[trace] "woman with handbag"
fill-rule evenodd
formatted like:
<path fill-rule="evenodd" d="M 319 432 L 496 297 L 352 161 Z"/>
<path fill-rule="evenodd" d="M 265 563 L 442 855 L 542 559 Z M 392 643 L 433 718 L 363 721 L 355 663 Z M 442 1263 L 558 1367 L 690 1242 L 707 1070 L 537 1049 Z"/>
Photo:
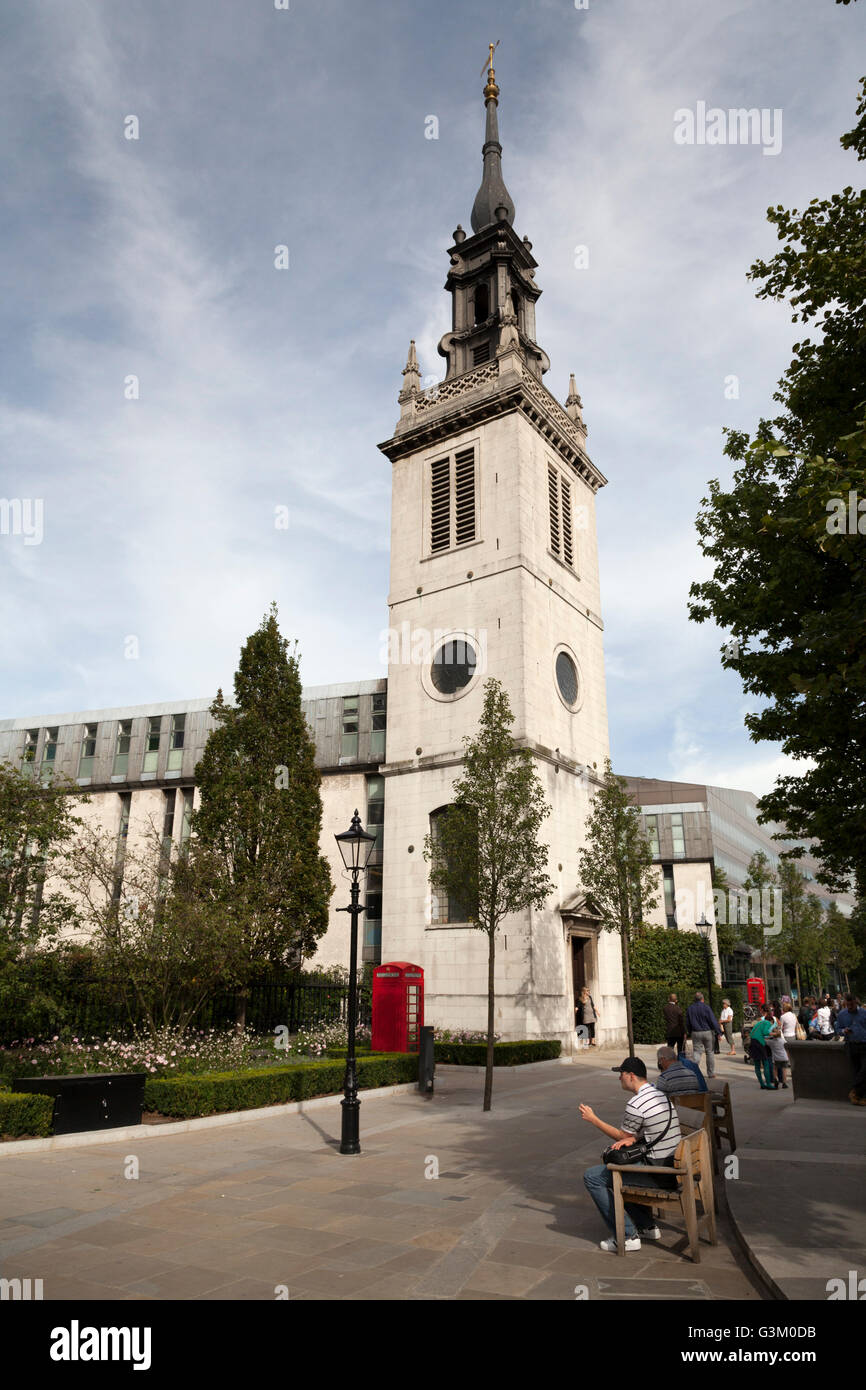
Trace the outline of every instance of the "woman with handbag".
<path fill-rule="evenodd" d="M 648 1083 L 646 1067 L 641 1059 L 628 1056 L 620 1066 L 611 1069 L 620 1074 L 620 1085 L 630 1096 L 620 1128 L 608 1124 L 595 1115 L 590 1105 L 580 1104 L 580 1116 L 615 1142 L 602 1153 L 602 1163 L 585 1170 L 584 1183 L 610 1230 L 615 1232 L 615 1223 L 611 1173 L 606 1164 L 636 1161 L 640 1164 L 664 1165 L 669 1163 L 682 1137 L 676 1112 L 668 1097 Z M 636 1204 L 625 1204 L 625 1251 L 630 1252 L 641 1250 L 641 1239 L 656 1241 L 662 1237 L 650 1211 Z M 641 1174 L 642 1185 L 670 1188 L 677 1180 L 670 1175 Z M 615 1235 L 600 1242 L 600 1249 L 617 1254 Z"/>
<path fill-rule="evenodd" d="M 588 1031 L 584 1034 L 579 1034 L 578 1037 L 588 1037 L 590 1047 L 596 1045 L 595 1038 L 596 1025 L 600 1022 L 589 988 L 583 987 L 580 992 L 576 1009 L 576 1023 L 578 1027 L 582 1026 Z"/>

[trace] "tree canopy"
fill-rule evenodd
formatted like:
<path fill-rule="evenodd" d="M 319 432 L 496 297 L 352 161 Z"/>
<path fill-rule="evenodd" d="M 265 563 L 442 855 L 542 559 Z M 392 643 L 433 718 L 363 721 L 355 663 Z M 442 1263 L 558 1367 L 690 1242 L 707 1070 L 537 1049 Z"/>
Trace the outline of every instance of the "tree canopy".
<path fill-rule="evenodd" d="M 196 877 L 201 899 L 223 905 L 234 936 L 231 970 L 241 992 L 260 964 L 290 965 L 312 954 L 328 923 L 328 903 L 333 890 L 329 867 L 319 848 L 322 814 L 319 773 L 315 765 L 315 747 L 301 707 L 301 684 L 298 659 L 280 633 L 275 605 L 243 647 L 234 683 L 235 705 L 227 705 L 220 690 L 210 710 L 216 722 L 195 773 L 202 803 L 193 814 L 189 872 Z"/>
<path fill-rule="evenodd" d="M 791 840 L 780 853 L 799 858 L 805 847 L 797 840 L 812 839 L 825 884 L 842 891 L 852 876 L 866 892 L 866 212 L 866 192 L 847 187 L 840 194 L 811 202 L 803 213 L 776 207 L 767 212 L 783 246 L 771 260 L 755 262 L 750 277 L 763 282 L 758 297 L 789 300 L 795 322 L 814 325 L 816 332 L 794 345 L 794 357 L 774 398 L 785 408 L 775 421 L 761 420 L 754 437 L 728 430 L 725 454 L 740 464 L 728 489 L 713 479 L 696 521 L 701 551 L 714 562 L 713 578 L 691 585 L 690 615 L 697 623 L 712 619 L 730 638 L 723 647 L 722 665 L 739 673 L 745 690 L 761 703 L 744 721 L 754 741 L 773 740 L 803 768 L 778 778 L 773 790 L 760 800 L 761 821 L 785 824 L 774 836 Z M 862 159 L 866 156 L 866 78 L 857 109 L 858 123 L 840 142 Z"/>

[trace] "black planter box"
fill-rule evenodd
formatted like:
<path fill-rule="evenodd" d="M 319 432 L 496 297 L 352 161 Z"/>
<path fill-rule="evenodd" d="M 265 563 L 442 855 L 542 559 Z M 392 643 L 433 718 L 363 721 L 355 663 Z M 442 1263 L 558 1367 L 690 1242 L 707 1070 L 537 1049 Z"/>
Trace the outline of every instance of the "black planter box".
<path fill-rule="evenodd" d="M 56 1135 L 108 1129 L 140 1124 L 144 1100 L 145 1073 L 127 1074 L 96 1074 L 25 1078 L 13 1080 L 14 1091 L 44 1094 L 54 1096 L 53 1131 Z"/>
<path fill-rule="evenodd" d="M 853 1082 L 853 1071 L 848 1047 L 835 1041 L 823 1042 L 812 1040 L 786 1040 L 786 1048 L 791 1064 L 794 1099 L 847 1101 Z"/>

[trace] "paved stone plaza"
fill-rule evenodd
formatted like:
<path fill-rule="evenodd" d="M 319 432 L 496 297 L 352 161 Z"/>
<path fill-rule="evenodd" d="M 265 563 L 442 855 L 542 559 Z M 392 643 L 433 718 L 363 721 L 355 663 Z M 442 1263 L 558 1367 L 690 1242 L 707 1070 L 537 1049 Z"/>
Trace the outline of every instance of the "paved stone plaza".
<path fill-rule="evenodd" d="M 716 1249 L 702 1241 L 700 1264 L 689 1261 L 681 1221 L 662 1222 L 663 1240 L 621 1260 L 597 1249 L 604 1230 L 581 1181 L 582 1170 L 597 1161 L 603 1136 L 577 1117 L 577 1104 L 586 1099 L 604 1118 L 618 1122 L 625 1098 L 609 1069 L 620 1056 L 587 1054 L 574 1064 L 548 1063 L 496 1071 L 493 1112 L 481 1114 L 482 1076 L 474 1071 L 440 1069 L 431 1101 L 414 1093 L 362 1098 L 362 1154 L 354 1158 L 337 1153 L 341 1109 L 337 1102 L 308 1111 L 185 1133 L 33 1153 L 0 1155 L 0 1257 L 4 1277 L 42 1278 L 45 1299 L 273 1299 L 280 1284 L 292 1299 L 575 1299 L 578 1284 L 589 1298 L 761 1299 L 767 1296 L 738 1247 L 724 1213 Z M 753 1090 L 744 1066 L 727 1064 L 745 1098 Z M 141 1162 L 137 1181 L 123 1175 L 130 1154 Z M 755 1097 L 780 1108 L 790 1093 L 764 1097 L 754 1086 Z M 439 1179 L 426 1178 L 432 1156 L 438 1160 Z"/>

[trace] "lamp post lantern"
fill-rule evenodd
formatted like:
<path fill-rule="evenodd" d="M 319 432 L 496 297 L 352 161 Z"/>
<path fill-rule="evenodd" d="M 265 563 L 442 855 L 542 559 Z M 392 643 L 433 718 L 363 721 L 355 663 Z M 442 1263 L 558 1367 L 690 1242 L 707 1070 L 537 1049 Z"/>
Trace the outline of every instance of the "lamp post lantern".
<path fill-rule="evenodd" d="M 357 944 L 358 918 L 363 909 L 360 905 L 359 875 L 365 870 L 377 838 L 364 831 L 356 808 L 349 830 L 335 836 L 345 866 L 352 876 L 350 906 L 337 910 L 350 913 L 351 921 L 348 1015 L 348 1043 L 343 1098 L 340 1154 L 360 1154 L 359 1125 L 359 1106 L 355 1046 L 355 1037 L 357 1006 Z"/>
<path fill-rule="evenodd" d="M 710 937 L 712 929 L 712 923 L 708 922 L 703 911 L 700 920 L 696 924 L 704 943 L 706 962 L 708 992 L 707 999 L 708 1004 L 712 1008 L 712 974 L 710 944 Z"/>

